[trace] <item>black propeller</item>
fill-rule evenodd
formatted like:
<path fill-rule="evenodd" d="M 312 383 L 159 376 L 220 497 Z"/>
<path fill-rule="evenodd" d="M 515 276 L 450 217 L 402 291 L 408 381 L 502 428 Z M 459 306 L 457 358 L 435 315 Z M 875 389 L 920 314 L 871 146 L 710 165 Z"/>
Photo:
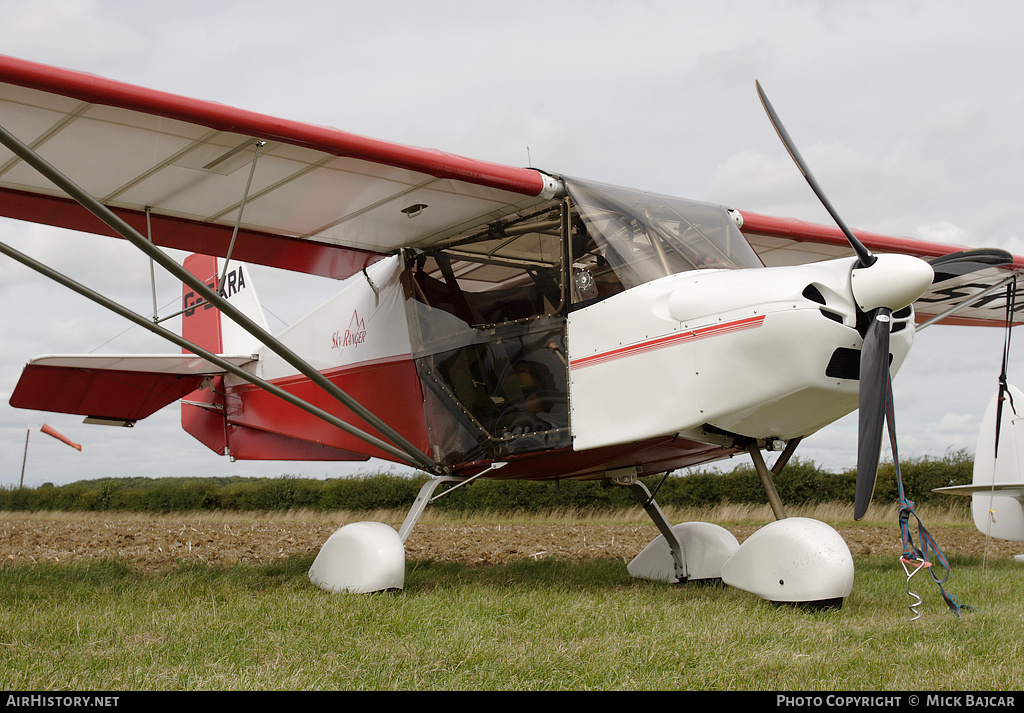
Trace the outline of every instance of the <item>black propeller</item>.
<path fill-rule="evenodd" d="M 759 83 L 755 82 L 760 99 L 776 131 L 790 155 L 820 201 L 835 221 L 850 243 L 859 260 L 859 267 L 868 267 L 876 261 L 875 257 L 870 251 L 852 232 L 846 225 L 830 203 L 794 144 L 788 134 Z"/>
<path fill-rule="evenodd" d="M 854 519 L 858 520 L 862 518 L 869 506 L 873 495 L 882 440 L 882 433 L 889 396 L 889 349 L 891 312 L 885 307 L 874 310 L 864 337 L 860 363 L 859 418 L 857 474 L 854 507 Z"/>
<path fill-rule="evenodd" d="M 1008 251 L 997 249 L 970 249 L 938 257 L 928 261 L 935 273 L 934 283 L 940 282 L 985 269 L 1013 263 L 1013 257 Z"/>
<path fill-rule="evenodd" d="M 886 307 L 879 307 L 868 313 L 869 322 L 864 335 L 860 364 L 858 456 L 854 516 L 858 520 L 863 517 L 871 501 L 876 480 L 883 428 L 889 395 L 889 346 L 891 310 Z M 852 233 L 832 206 L 817 182 L 776 114 L 760 84 L 755 82 L 762 103 L 776 131 L 790 155 L 814 192 L 846 237 L 858 258 L 857 268 L 868 268 L 878 260 L 862 242 Z"/>

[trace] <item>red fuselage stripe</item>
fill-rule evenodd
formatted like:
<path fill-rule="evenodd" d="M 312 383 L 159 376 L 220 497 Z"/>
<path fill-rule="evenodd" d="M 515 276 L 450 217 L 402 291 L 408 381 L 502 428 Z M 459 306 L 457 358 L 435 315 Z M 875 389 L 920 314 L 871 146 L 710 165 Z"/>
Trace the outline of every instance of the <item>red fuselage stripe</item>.
<path fill-rule="evenodd" d="M 704 327 L 695 330 L 685 331 L 649 340 L 573 360 L 569 363 L 571 368 L 582 368 L 688 342 L 714 337 L 729 333 L 760 327 L 765 319 L 764 315 L 757 316 L 723 324 Z"/>

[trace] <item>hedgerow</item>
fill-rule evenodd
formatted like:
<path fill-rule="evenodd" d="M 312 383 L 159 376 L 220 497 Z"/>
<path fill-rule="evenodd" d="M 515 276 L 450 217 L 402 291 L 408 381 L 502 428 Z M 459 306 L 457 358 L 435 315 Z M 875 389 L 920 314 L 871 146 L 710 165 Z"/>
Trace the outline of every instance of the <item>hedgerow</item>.
<path fill-rule="evenodd" d="M 216 511 L 343 510 L 409 509 L 427 476 L 383 472 L 353 477 L 318 479 L 284 475 L 272 478 L 144 478 L 101 478 L 57 486 L 47 483 L 35 488 L 0 488 L 0 511 L 113 511 L 158 513 Z M 525 512 L 562 509 L 589 510 L 612 510 L 636 505 L 629 490 L 595 481 L 480 480 L 437 500 L 436 507 L 451 511 L 496 511 Z M 768 502 L 758 475 L 750 465 L 740 465 L 729 472 L 701 469 L 674 472 L 645 479 L 661 506 L 708 507 L 725 501 L 744 504 L 762 504 Z M 856 478 L 855 468 L 833 473 L 808 460 L 795 459 L 774 479 L 783 503 L 798 504 L 852 502 Z M 949 498 L 932 492 L 933 488 L 971 483 L 974 456 L 965 451 L 954 451 L 939 459 L 928 457 L 907 459 L 900 464 L 906 496 L 916 503 L 945 502 Z M 877 503 L 889 503 L 897 500 L 897 486 L 892 462 L 880 466 L 874 498 Z"/>

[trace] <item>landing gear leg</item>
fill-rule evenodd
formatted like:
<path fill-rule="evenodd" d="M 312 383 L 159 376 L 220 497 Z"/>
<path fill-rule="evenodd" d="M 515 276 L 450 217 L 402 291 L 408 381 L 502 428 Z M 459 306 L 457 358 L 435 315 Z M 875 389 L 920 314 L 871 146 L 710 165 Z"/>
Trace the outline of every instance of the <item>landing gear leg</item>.
<path fill-rule="evenodd" d="M 638 501 L 654 522 L 668 546 L 672 558 L 675 581 L 679 583 L 684 583 L 689 579 L 686 563 L 686 555 L 682 543 L 673 530 L 663 512 L 654 500 L 648 487 L 634 476 L 615 479 L 612 481 L 629 488 Z"/>
<path fill-rule="evenodd" d="M 339 592 L 365 593 L 392 590 L 400 590 L 404 587 L 405 557 L 404 544 L 428 504 L 432 501 L 435 490 L 444 483 L 465 483 L 472 478 L 451 476 L 440 476 L 429 480 L 424 484 L 398 532 L 388 525 L 376 522 L 357 522 L 346 525 L 337 530 L 322 547 L 309 571 L 310 581 L 328 591 Z"/>
<path fill-rule="evenodd" d="M 425 509 L 433 499 L 433 494 L 440 485 L 447 483 L 465 483 L 470 478 L 455 476 L 439 476 L 428 480 L 421 488 L 411 508 L 399 530 L 399 536 L 403 544 L 406 542 L 412 530 L 418 522 Z"/>
<path fill-rule="evenodd" d="M 801 439 L 796 437 L 788 442 L 784 451 L 770 471 L 768 469 L 756 443 L 752 442 L 748 445 L 748 451 L 767 495 L 770 504 L 777 521 L 787 517 L 785 510 L 773 479 L 773 475 L 778 476 L 792 456 Z"/>
<path fill-rule="evenodd" d="M 853 561 L 848 547 L 839 533 L 825 523 L 802 517 L 787 517 L 772 477 L 778 475 L 789 460 L 800 440 L 792 439 L 770 472 L 756 444 L 748 444 L 748 450 L 766 492 L 776 520 L 753 533 L 721 568 L 722 579 L 727 584 L 752 593 L 769 601 L 813 608 L 839 608 L 853 588 Z"/>
<path fill-rule="evenodd" d="M 651 580 L 669 583 L 721 582 L 721 566 L 737 551 L 739 545 L 735 537 L 724 528 L 710 523 L 698 522 L 688 522 L 671 526 L 667 518 L 654 500 L 649 489 L 637 479 L 635 472 L 619 477 L 612 476 L 612 481 L 629 488 L 662 534 L 641 551 L 627 566 L 627 570 L 634 578 Z"/>

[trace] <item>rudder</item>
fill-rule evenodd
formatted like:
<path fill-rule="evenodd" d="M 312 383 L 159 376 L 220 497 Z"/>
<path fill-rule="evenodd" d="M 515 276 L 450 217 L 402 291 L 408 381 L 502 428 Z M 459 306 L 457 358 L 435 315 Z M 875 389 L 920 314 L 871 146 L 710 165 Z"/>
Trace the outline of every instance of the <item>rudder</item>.
<path fill-rule="evenodd" d="M 214 352 L 235 355 L 254 353 L 262 346 L 257 339 L 225 316 L 213 304 L 207 303 L 194 307 L 201 299 L 189 286 L 183 285 L 183 313 L 182 336 L 199 346 Z M 269 331 L 264 313 L 258 299 L 253 282 L 244 263 L 237 263 L 224 274 L 224 284 L 219 287 L 220 295 L 265 331 Z M 184 265 L 189 272 L 200 279 L 211 289 L 217 289 L 220 276 L 216 257 L 194 253 L 186 259 Z"/>
<path fill-rule="evenodd" d="M 205 303 L 198 307 L 194 306 L 203 299 L 190 287 L 183 283 L 182 302 L 182 336 L 195 344 L 216 354 L 223 353 L 223 343 L 221 327 L 221 312 L 211 303 Z M 184 262 L 184 268 L 197 277 L 212 289 L 216 289 L 218 280 L 217 269 L 217 257 L 193 253 Z M 184 354 L 190 351 L 183 348 Z"/>
<path fill-rule="evenodd" d="M 197 346 L 217 354 L 244 355 L 256 352 L 260 345 L 259 341 L 228 318 L 211 303 L 205 302 L 189 285 L 183 285 L 182 310 L 182 336 Z M 183 399 L 181 419 L 183 429 L 212 450 L 223 455 L 229 455 L 224 378 L 217 375 Z M 223 287 L 219 285 L 218 261 L 216 257 L 202 254 L 192 254 L 184 262 L 184 267 L 227 300 L 267 332 L 266 320 L 245 266 L 239 263 L 225 274 Z"/>

